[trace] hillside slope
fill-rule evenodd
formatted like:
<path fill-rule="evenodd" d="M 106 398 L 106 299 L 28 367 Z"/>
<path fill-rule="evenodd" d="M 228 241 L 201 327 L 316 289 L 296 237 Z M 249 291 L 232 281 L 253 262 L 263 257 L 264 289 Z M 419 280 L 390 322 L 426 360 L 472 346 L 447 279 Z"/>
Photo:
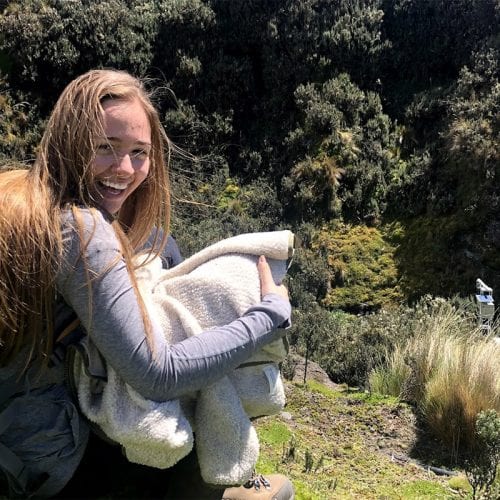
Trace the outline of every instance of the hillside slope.
<path fill-rule="evenodd" d="M 463 498 L 469 489 L 467 481 L 461 470 L 448 470 L 447 458 L 436 443 L 420 434 L 410 408 L 396 399 L 371 395 L 341 387 L 327 387 L 319 382 L 312 380 L 305 385 L 297 382 L 286 382 L 287 406 L 279 416 L 265 417 L 254 422 L 261 441 L 260 471 L 266 474 L 276 470 L 289 476 L 295 485 L 298 500 L 361 499 L 440 499 Z"/>

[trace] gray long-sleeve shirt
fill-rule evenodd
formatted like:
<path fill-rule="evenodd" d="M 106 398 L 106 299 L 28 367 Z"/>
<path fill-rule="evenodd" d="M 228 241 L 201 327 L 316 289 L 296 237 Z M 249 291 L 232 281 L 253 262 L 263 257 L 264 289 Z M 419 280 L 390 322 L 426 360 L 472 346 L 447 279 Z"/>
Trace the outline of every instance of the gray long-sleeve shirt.
<path fill-rule="evenodd" d="M 240 318 L 227 325 L 207 331 L 173 345 L 167 344 L 159 325 L 151 318 L 154 343 L 154 354 L 147 344 L 143 318 L 124 261 L 120 256 L 120 246 L 111 225 L 99 211 L 93 215 L 89 210 L 81 209 L 83 237 L 87 244 L 82 247 L 78 228 L 71 212 L 65 212 L 63 219 L 63 231 L 65 254 L 63 264 L 56 280 L 57 289 L 70 309 L 74 310 L 93 343 L 121 378 L 146 398 L 159 401 L 175 398 L 192 392 L 212 383 L 242 363 L 264 345 L 280 337 L 283 333 L 278 329 L 289 320 L 291 312 L 290 303 L 277 294 L 268 294 L 257 304 L 252 307 Z M 176 249 L 170 248 L 170 254 L 174 264 L 181 258 Z M 92 292 L 89 297 L 88 278 L 92 280 Z"/>

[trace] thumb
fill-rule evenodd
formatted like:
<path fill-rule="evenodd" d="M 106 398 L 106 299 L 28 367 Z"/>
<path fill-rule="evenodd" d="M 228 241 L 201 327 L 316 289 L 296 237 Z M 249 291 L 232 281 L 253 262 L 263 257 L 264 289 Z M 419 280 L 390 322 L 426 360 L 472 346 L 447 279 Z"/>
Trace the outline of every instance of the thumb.
<path fill-rule="evenodd" d="M 271 271 L 269 264 L 264 256 L 260 256 L 258 262 L 258 268 L 261 288 L 261 292 L 262 296 L 266 295 L 268 293 L 272 292 L 276 286 Z"/>

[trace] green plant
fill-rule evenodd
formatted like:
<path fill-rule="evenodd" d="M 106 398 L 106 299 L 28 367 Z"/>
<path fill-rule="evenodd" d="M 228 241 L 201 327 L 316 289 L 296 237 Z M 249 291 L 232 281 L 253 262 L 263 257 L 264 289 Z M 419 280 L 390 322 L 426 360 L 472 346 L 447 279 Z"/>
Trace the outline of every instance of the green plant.
<path fill-rule="evenodd" d="M 496 411 L 492 409 L 480 412 L 477 416 L 475 429 L 477 441 L 471 457 L 466 464 L 466 473 L 473 490 L 473 498 L 476 499 L 479 495 L 484 494 L 486 498 L 494 498 L 492 495 L 494 482 L 497 475 L 498 467 L 500 463 L 500 414 Z"/>
<path fill-rule="evenodd" d="M 313 357 L 327 372 L 331 379 L 338 383 L 346 383 L 352 386 L 366 387 L 369 375 L 374 368 L 383 365 L 387 357 L 397 346 L 413 335 L 419 318 L 415 311 L 405 306 L 401 306 L 390 310 L 384 308 L 379 312 L 362 316 L 355 316 L 340 312 L 331 313 L 327 330 Z"/>
<path fill-rule="evenodd" d="M 325 457 L 323 453 L 315 464 L 314 455 L 309 448 L 305 450 L 304 461 L 304 466 L 303 473 L 309 473 L 313 472 L 316 474 L 320 471 L 325 461 Z"/>
<path fill-rule="evenodd" d="M 296 372 L 296 368 L 298 364 L 298 359 L 292 355 L 294 354 L 289 353 L 281 364 L 280 369 L 281 373 L 286 380 L 293 380 Z"/>
<path fill-rule="evenodd" d="M 283 450 L 281 460 L 282 463 L 287 463 L 296 461 L 297 444 L 296 440 L 294 436 L 292 436 L 292 437 L 288 443 L 288 445 L 283 444 Z"/>
<path fill-rule="evenodd" d="M 410 378 L 411 371 L 408 365 L 405 357 L 404 350 L 401 346 L 397 345 L 393 351 L 387 355 L 387 359 L 388 365 L 381 365 L 374 368 L 368 376 L 368 385 L 370 390 L 375 393 L 400 397 L 406 382 Z"/>
<path fill-rule="evenodd" d="M 314 463 L 314 459 L 312 454 L 308 448 L 305 452 L 305 459 L 304 472 L 311 472 L 313 468 Z"/>

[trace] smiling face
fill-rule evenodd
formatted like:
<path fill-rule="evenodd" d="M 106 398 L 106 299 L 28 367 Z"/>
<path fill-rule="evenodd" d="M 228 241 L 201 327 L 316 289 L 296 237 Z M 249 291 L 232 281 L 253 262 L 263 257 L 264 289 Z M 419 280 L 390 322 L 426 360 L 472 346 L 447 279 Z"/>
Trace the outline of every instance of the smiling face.
<path fill-rule="evenodd" d="M 130 194 L 135 191 L 146 178 L 149 172 L 151 148 L 151 129 L 148 117 L 142 105 L 138 99 L 129 100 L 121 99 L 106 99 L 102 104 L 104 115 L 104 137 L 99 137 L 93 168 L 93 173 L 95 181 L 95 190 L 93 194 L 97 203 L 111 214 L 116 214 Z"/>

